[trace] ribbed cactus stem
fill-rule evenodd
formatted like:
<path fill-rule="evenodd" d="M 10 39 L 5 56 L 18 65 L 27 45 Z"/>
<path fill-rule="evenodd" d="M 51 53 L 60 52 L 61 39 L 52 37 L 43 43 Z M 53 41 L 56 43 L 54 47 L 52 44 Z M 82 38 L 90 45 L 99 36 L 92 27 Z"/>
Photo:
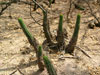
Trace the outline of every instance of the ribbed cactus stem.
<path fill-rule="evenodd" d="M 47 70 L 49 74 L 50 75 L 57 75 L 56 71 L 53 66 L 53 65 L 50 60 L 49 60 L 47 56 L 43 56 L 43 59 L 46 66 Z"/>
<path fill-rule="evenodd" d="M 65 52 L 68 53 L 72 54 L 76 45 L 78 37 L 79 30 L 80 26 L 80 19 L 81 17 L 79 13 L 77 16 L 77 18 L 76 23 L 73 35 L 69 43 L 66 48 Z"/>
<path fill-rule="evenodd" d="M 27 38 L 29 42 L 34 48 L 36 52 L 37 55 L 37 52 L 39 43 L 38 42 L 31 34 L 28 30 L 26 25 L 24 23 L 21 17 L 20 19 L 19 17 L 18 21 L 23 31 Z"/>
<path fill-rule="evenodd" d="M 61 33 L 63 30 L 62 26 L 63 24 L 63 15 L 60 15 L 59 24 L 58 29 Z"/>
<path fill-rule="evenodd" d="M 39 46 L 38 49 L 38 57 L 41 57 L 42 55 L 42 46 Z"/>
<path fill-rule="evenodd" d="M 24 33 L 27 37 L 28 39 L 33 40 L 33 36 L 31 34 L 28 30 L 21 17 L 20 19 L 19 17 L 18 21 Z"/>
<path fill-rule="evenodd" d="M 47 17 L 47 11 L 43 11 L 43 16 L 44 14 L 43 19 L 43 28 L 46 39 L 48 42 L 49 43 L 51 43 L 49 44 L 53 43 L 51 38 L 52 36 L 50 32 L 49 21 Z"/>
<path fill-rule="evenodd" d="M 57 33 L 57 38 L 56 39 L 58 43 L 59 47 L 62 46 L 63 42 L 64 44 L 64 40 L 63 27 L 63 15 L 60 15 L 59 18 L 59 23 Z"/>
<path fill-rule="evenodd" d="M 81 17 L 79 13 L 77 16 L 77 19 L 74 31 L 73 36 L 73 38 L 78 36 L 80 25 L 80 19 Z"/>
<path fill-rule="evenodd" d="M 40 46 L 38 47 L 38 51 L 37 58 L 38 66 L 41 71 L 44 70 L 43 57 L 42 50 L 42 46 Z"/>

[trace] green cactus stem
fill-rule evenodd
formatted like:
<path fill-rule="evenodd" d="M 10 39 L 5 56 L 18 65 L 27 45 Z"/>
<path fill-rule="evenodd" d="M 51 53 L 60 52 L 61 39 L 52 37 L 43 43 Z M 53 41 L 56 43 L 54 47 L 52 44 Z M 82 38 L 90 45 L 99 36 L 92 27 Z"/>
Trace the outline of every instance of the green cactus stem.
<path fill-rule="evenodd" d="M 42 58 L 43 59 L 42 46 L 39 46 L 38 49 L 38 55 L 37 53 L 38 57 L 37 55 L 38 59 L 37 57 L 38 61 L 37 59 L 38 65 L 38 66 L 41 71 L 44 70 L 44 66 L 43 62 Z"/>
<path fill-rule="evenodd" d="M 58 48 L 66 46 L 65 45 L 64 38 L 63 25 L 63 15 L 60 15 L 59 23 L 57 33 L 57 38 L 56 39 L 58 43 Z"/>
<path fill-rule="evenodd" d="M 78 37 L 79 30 L 80 26 L 80 19 L 81 17 L 79 13 L 77 16 L 77 19 L 74 31 L 72 38 L 66 48 L 65 52 L 68 53 L 72 54 L 76 45 Z"/>
<path fill-rule="evenodd" d="M 63 21 L 63 15 L 60 15 L 59 23 L 58 30 L 58 31 L 63 32 L 63 27 L 62 29 Z"/>
<path fill-rule="evenodd" d="M 50 60 L 49 60 L 47 56 L 43 56 L 44 63 L 46 67 L 49 74 L 50 75 L 57 75 L 56 71 L 53 66 L 53 65 Z"/>
<path fill-rule="evenodd" d="M 28 30 L 21 17 L 20 19 L 19 17 L 18 21 L 23 31 L 27 38 L 29 42 L 34 48 L 37 54 L 38 46 L 39 45 L 37 41 L 31 34 Z"/>
<path fill-rule="evenodd" d="M 42 55 L 42 46 L 39 46 L 38 49 L 38 57 L 40 58 Z"/>
<path fill-rule="evenodd" d="M 53 43 L 51 37 L 52 39 L 52 36 L 50 32 L 49 21 L 47 17 L 47 11 L 43 11 L 43 16 L 44 14 L 43 19 L 43 28 L 46 39 L 49 44 L 52 44 Z"/>

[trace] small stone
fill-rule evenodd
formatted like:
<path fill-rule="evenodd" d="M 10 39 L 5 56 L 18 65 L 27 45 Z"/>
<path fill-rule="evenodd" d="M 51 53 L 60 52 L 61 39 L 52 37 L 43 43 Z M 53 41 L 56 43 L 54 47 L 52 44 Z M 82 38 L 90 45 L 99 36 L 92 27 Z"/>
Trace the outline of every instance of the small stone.
<path fill-rule="evenodd" d="M 94 29 L 95 25 L 94 23 L 89 23 L 88 26 L 89 28 Z"/>

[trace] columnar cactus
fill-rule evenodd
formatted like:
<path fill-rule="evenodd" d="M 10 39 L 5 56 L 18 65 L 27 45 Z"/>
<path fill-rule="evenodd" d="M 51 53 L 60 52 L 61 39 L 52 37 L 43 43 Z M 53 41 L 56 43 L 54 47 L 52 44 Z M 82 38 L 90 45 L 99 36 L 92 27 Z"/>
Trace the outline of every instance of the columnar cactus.
<path fill-rule="evenodd" d="M 58 43 L 58 47 L 61 47 L 65 45 L 64 40 L 63 27 L 63 15 L 60 15 L 59 24 L 58 26 L 57 37 L 56 39 Z"/>
<path fill-rule="evenodd" d="M 44 66 L 43 62 L 42 58 L 43 59 L 42 46 L 39 46 L 38 48 L 38 52 L 37 56 L 38 66 L 40 70 L 44 70 Z"/>
<path fill-rule="evenodd" d="M 63 32 L 63 27 L 62 29 L 63 21 L 63 15 L 60 15 L 59 23 L 58 30 L 58 31 Z"/>
<path fill-rule="evenodd" d="M 44 63 L 46 67 L 49 74 L 50 75 L 57 75 L 56 71 L 53 66 L 53 65 L 50 60 L 49 60 L 47 56 L 43 56 Z"/>
<path fill-rule="evenodd" d="M 38 66 L 40 70 L 44 70 L 44 66 L 42 60 L 43 56 L 42 58 L 42 47 L 40 46 L 39 45 L 37 41 L 31 34 L 28 30 L 21 17 L 20 19 L 19 17 L 18 21 L 24 33 L 28 39 L 29 43 L 33 46 L 36 52 L 36 54 L 38 61 L 37 59 L 38 63 Z"/>
<path fill-rule="evenodd" d="M 44 14 L 43 19 L 43 28 L 46 39 L 48 43 L 52 44 L 53 43 L 51 37 L 52 39 L 52 36 L 50 32 L 49 21 L 47 17 L 47 11 L 43 11 L 43 16 Z"/>
<path fill-rule="evenodd" d="M 80 25 L 80 19 L 81 17 L 79 13 L 77 16 L 77 19 L 74 31 L 73 35 L 69 43 L 66 48 L 65 52 L 67 53 L 71 53 L 69 54 L 73 53 L 75 47 L 77 42 L 78 36 Z"/>
<path fill-rule="evenodd" d="M 28 30 L 26 25 L 24 23 L 21 17 L 20 19 L 19 17 L 18 21 L 23 31 L 27 38 L 29 42 L 34 48 L 36 52 L 37 55 L 37 52 L 39 43 L 37 41 L 31 34 Z"/>

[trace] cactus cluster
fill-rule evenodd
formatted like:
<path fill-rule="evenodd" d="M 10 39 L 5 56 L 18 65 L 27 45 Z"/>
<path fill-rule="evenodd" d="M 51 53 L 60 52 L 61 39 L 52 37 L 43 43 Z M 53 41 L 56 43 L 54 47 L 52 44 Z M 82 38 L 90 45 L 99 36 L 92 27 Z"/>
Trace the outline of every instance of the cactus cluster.
<path fill-rule="evenodd" d="M 21 27 L 29 42 L 34 48 L 36 52 L 37 59 L 37 63 L 40 70 L 44 70 L 44 67 L 46 67 L 49 74 L 50 75 L 57 75 L 56 71 L 53 65 L 50 60 L 49 60 L 47 56 L 44 55 L 42 51 L 43 51 L 42 45 L 39 45 L 38 41 L 36 40 L 34 36 L 32 36 L 32 35 L 27 28 L 27 27 L 24 23 L 21 17 L 20 19 L 19 17 L 18 21 Z M 77 42 L 78 36 L 80 25 L 80 19 L 81 17 L 79 13 L 77 16 L 76 23 L 73 35 L 68 45 L 66 45 L 65 53 L 73 53 L 75 46 Z M 43 19 L 43 28 L 46 39 L 48 42 L 48 43 L 52 43 L 53 46 L 54 44 L 54 42 L 52 40 L 52 36 L 50 32 L 49 21 L 47 17 L 47 12 L 45 11 L 43 11 L 43 16 L 44 14 Z M 65 42 L 64 40 L 63 31 L 64 33 L 63 28 L 63 15 L 60 15 L 58 28 L 57 35 L 58 40 L 56 40 L 57 42 L 57 47 L 58 45 L 61 46 L 61 44 Z"/>

